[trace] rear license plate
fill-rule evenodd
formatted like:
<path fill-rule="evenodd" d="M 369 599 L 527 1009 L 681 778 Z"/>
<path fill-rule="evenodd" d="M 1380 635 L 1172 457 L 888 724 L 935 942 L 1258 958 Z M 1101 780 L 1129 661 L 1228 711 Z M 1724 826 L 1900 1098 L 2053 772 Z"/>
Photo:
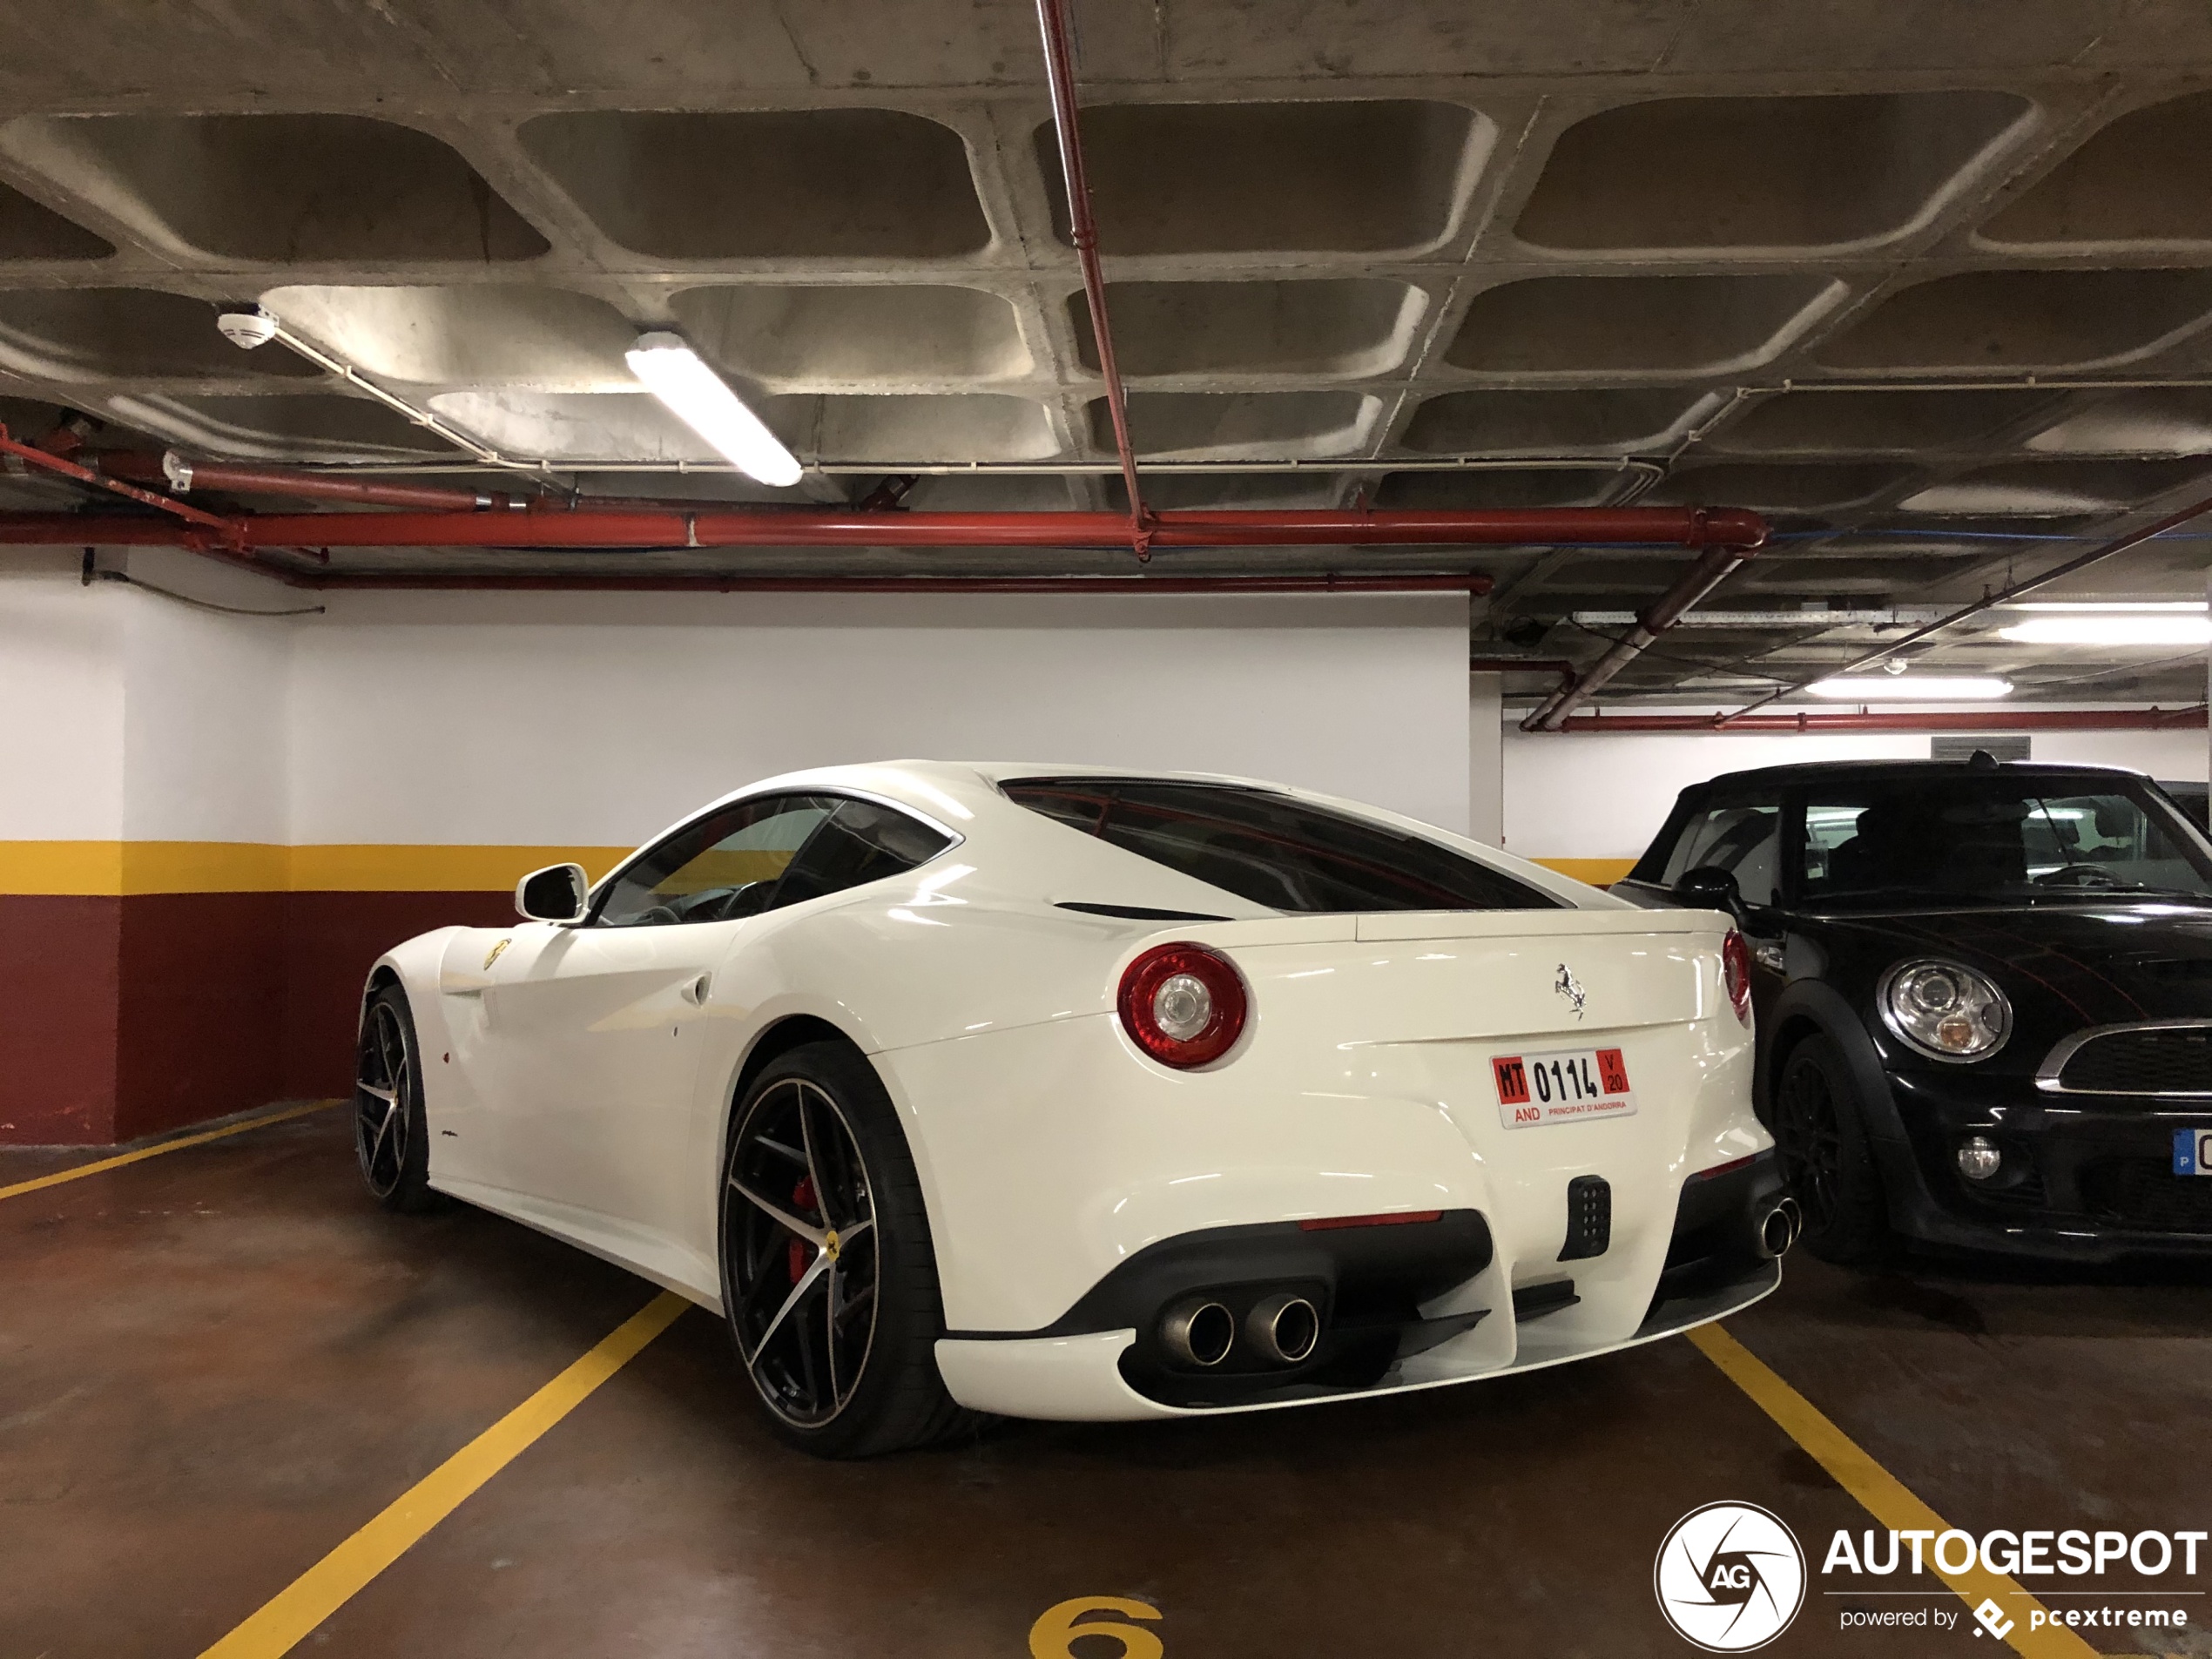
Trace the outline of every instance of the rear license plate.
<path fill-rule="evenodd" d="M 2212 1176 L 2212 1128 L 2176 1128 L 2173 1132 L 2173 1172 L 2176 1177 L 2196 1176 Z"/>
<path fill-rule="evenodd" d="M 1524 1055 L 1494 1055 L 1492 1061 L 1502 1123 L 1509 1129 L 1633 1114 L 1635 1109 L 1622 1051 L 1617 1049 L 1564 1050 Z"/>

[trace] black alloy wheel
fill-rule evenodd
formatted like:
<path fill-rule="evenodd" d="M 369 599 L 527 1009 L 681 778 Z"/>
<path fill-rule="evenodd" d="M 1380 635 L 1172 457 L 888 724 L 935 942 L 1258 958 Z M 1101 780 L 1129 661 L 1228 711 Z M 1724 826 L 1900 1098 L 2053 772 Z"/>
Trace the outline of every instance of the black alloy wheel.
<path fill-rule="evenodd" d="M 1827 1037 L 1815 1035 L 1800 1042 L 1785 1058 L 1775 1095 L 1773 1127 L 1782 1179 L 1804 1211 L 1803 1243 L 1815 1256 L 1838 1264 L 1863 1264 L 1879 1258 L 1888 1242 L 1886 1210 L 1861 1109 L 1840 1055 Z"/>
<path fill-rule="evenodd" d="M 772 1430 L 787 1442 L 820 1456 L 858 1458 L 939 1440 L 968 1419 L 945 1392 L 933 1350 L 944 1328 L 935 1266 L 917 1177 L 894 1111 L 870 1064 L 853 1049 L 823 1042 L 800 1047 L 768 1065 L 738 1106 L 724 1170 L 720 1233 L 725 1307 L 736 1347 Z"/>
<path fill-rule="evenodd" d="M 361 1175 L 372 1197 L 387 1209 L 410 1213 L 434 1208 L 437 1199 L 428 1185 L 428 1138 L 415 1030 L 405 994 L 395 985 L 388 985 L 376 990 L 364 1004 L 358 1042 L 354 1116 L 356 1151 Z"/>

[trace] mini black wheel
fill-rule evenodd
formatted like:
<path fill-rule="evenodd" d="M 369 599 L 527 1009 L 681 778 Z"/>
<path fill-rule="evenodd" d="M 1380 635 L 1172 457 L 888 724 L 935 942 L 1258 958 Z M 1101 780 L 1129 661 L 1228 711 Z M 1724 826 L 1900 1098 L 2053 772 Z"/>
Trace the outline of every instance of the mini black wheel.
<path fill-rule="evenodd" d="M 418 1213 L 435 1207 L 439 1198 L 428 1184 L 428 1138 L 415 1033 L 406 995 L 397 985 L 382 986 L 364 1004 L 357 1052 L 354 1128 L 357 1157 L 368 1193 L 386 1209 Z"/>
<path fill-rule="evenodd" d="M 1891 1240 L 1883 1189 L 1866 1131 L 1865 1115 L 1841 1056 L 1827 1036 L 1805 1037 L 1785 1056 L 1775 1094 L 1774 1131 L 1782 1176 L 1804 1215 L 1802 1242 L 1813 1255 L 1834 1264 L 1858 1264 L 1873 1262 L 1885 1254 Z"/>
<path fill-rule="evenodd" d="M 806 1044 L 770 1062 L 735 1109 L 724 1169 L 720 1229 L 722 1288 L 731 1332 L 772 1430 L 787 1443 L 823 1458 L 863 1458 L 944 1438 L 968 1420 L 945 1390 L 933 1352 L 944 1326 L 935 1263 L 918 1178 L 894 1108 L 867 1058 L 845 1044 Z"/>

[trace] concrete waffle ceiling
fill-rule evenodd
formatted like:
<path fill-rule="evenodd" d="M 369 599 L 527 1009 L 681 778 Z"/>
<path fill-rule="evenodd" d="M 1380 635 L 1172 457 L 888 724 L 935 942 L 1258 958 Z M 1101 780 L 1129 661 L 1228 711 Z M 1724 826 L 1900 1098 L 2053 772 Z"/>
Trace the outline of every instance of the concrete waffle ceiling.
<path fill-rule="evenodd" d="M 1736 610 L 1958 600 L 2212 489 L 2212 11 L 2175 0 L 1910 8 L 1836 0 L 1575 0 L 1507 7 L 1374 0 L 1278 9 L 1209 0 L 1078 0 L 1078 64 L 1113 323 L 1154 504 L 1504 506 L 1687 502 L 1764 509 L 1783 534 L 1716 599 Z M 225 6 L 87 3 L 13 15 L 0 80 L 0 418 L 22 435 L 79 415 L 96 444 L 332 466 L 451 470 L 461 455 L 278 347 L 244 354 L 216 334 L 216 307 L 254 300 L 366 375 L 586 494 L 857 502 L 885 476 L 919 472 L 911 507 L 1110 507 L 1121 497 L 1052 145 L 1034 9 L 1026 3 L 579 4 L 571 0 L 244 0 Z M 1648 602 L 1682 560 L 1662 550 L 1260 549 L 1159 556 L 1178 572 L 1482 570 L 1498 581 L 1483 627 L 1517 649 L 1588 658 L 1602 644 L 1566 617 Z M 629 380 L 621 354 L 641 328 L 680 329 L 813 469 L 784 496 L 732 478 Z M 918 553 L 884 550 L 610 556 L 415 550 L 343 556 L 359 569 L 1127 571 L 1125 553 Z M 1871 638 L 1811 627 L 1676 636 L 1616 690 L 1676 692 L 1796 675 Z M 2199 696 L 2195 658 L 2084 665 L 1967 634 L 1939 656 L 2000 668 L 2054 695 Z M 2202 544 L 2183 539 L 2114 562 L 2078 592 L 2201 597 Z M 5 476 L 0 506 L 51 509 L 51 486 Z"/>

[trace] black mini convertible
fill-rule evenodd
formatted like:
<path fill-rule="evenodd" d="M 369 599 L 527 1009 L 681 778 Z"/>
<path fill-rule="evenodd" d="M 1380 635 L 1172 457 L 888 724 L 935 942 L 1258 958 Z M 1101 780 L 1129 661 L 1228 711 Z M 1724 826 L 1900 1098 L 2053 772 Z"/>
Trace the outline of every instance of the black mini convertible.
<path fill-rule="evenodd" d="M 2155 783 L 2117 769 L 1999 763 L 1980 752 L 1968 762 L 1818 763 L 1730 773 L 1683 791 L 1665 826 L 1615 894 L 1646 906 L 1695 906 L 1733 912 L 1751 947 L 1758 1046 L 1755 1101 L 1804 1215 L 1804 1244 L 1823 1258 L 1848 1262 L 1875 1258 L 1897 1238 L 2049 1258 L 2100 1261 L 2136 1253 L 2212 1252 L 2212 843 Z"/>

